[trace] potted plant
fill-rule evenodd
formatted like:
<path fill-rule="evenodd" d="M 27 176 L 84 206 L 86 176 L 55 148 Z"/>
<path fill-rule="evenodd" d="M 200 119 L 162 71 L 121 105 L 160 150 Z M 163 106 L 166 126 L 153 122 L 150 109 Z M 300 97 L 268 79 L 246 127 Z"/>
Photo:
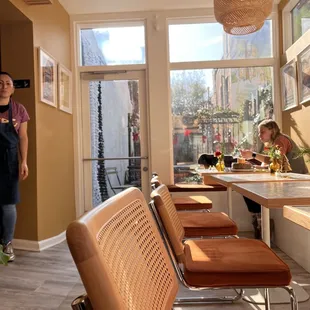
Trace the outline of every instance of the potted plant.
<path fill-rule="evenodd" d="M 6 265 L 7 267 L 9 259 L 9 255 L 5 254 L 3 251 L 3 247 L 0 243 L 0 264 Z"/>
<path fill-rule="evenodd" d="M 310 147 L 299 147 L 299 148 L 296 158 L 303 157 L 301 156 L 308 155 L 306 156 L 310 157 Z M 308 163 L 310 160 L 307 160 Z"/>

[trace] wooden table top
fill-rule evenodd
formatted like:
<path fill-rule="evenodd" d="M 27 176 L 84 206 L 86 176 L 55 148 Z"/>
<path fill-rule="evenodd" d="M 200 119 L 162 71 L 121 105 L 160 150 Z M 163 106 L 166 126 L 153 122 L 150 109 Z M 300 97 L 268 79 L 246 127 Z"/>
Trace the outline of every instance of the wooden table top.
<path fill-rule="evenodd" d="M 310 181 L 296 181 L 292 182 L 270 182 L 240 183 L 236 183 L 232 184 L 232 189 L 245 196 L 268 208 L 281 208 L 285 205 L 310 205 Z"/>
<path fill-rule="evenodd" d="M 239 172 L 234 171 L 234 172 L 230 170 L 228 171 L 221 171 L 206 169 L 198 169 L 197 172 L 202 176 L 220 175 L 233 174 L 269 174 L 271 173 L 268 171 L 244 171 L 240 170 Z"/>
<path fill-rule="evenodd" d="M 211 175 L 210 177 L 212 180 L 217 182 L 217 183 L 227 187 L 234 183 L 261 182 L 278 182 L 303 181 L 310 181 L 310 175 L 292 174 L 286 174 L 284 178 L 280 175 L 268 173 L 251 173 L 243 174 L 237 173 L 239 174 L 223 174 Z"/>
<path fill-rule="evenodd" d="M 283 216 L 289 220 L 309 230 L 310 230 L 310 206 L 284 206 L 283 209 Z"/>

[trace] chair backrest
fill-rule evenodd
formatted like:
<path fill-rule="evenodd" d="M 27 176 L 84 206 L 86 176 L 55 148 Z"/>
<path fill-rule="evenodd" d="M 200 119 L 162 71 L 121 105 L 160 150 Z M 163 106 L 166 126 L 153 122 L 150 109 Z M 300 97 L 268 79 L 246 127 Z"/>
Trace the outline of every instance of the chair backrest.
<path fill-rule="evenodd" d="M 178 285 L 174 270 L 152 215 L 141 191 L 136 188 L 130 188 L 114 196 L 69 225 L 67 231 L 67 242 L 93 308 L 97 310 L 116 310 L 133 309 L 137 310 L 154 309 L 171 309 L 178 290 Z"/>
<path fill-rule="evenodd" d="M 162 183 L 159 178 L 158 176 L 154 176 L 154 178 L 153 176 L 150 182 L 151 184 L 151 189 L 153 190 L 160 186 Z"/>
<path fill-rule="evenodd" d="M 159 214 L 164 226 L 167 233 L 175 254 L 180 261 L 183 261 L 184 251 L 184 246 L 182 242 L 185 234 L 185 232 L 170 194 L 168 189 L 166 185 L 162 184 L 151 193 L 151 196 L 154 202 L 156 209 Z"/>

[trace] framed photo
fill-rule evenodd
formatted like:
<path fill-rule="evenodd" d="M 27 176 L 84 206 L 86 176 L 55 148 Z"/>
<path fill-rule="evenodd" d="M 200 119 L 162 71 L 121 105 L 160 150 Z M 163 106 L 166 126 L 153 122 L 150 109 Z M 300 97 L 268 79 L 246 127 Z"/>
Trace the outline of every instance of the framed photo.
<path fill-rule="evenodd" d="M 310 101 L 310 46 L 309 46 L 303 50 L 297 57 L 298 69 L 298 89 L 300 101 L 301 104 L 305 103 L 309 101 Z"/>
<path fill-rule="evenodd" d="M 60 64 L 58 64 L 58 95 L 59 109 L 65 112 L 72 114 L 72 74 L 67 68 Z"/>
<path fill-rule="evenodd" d="M 297 84 L 297 80 L 296 63 L 294 59 L 286 64 L 281 68 L 281 79 L 282 101 L 282 105 L 283 111 L 288 110 L 297 106 L 298 106 L 298 99 Z"/>
<path fill-rule="evenodd" d="M 38 49 L 39 57 L 39 70 L 40 92 L 40 100 L 45 103 L 55 107 L 57 107 L 57 85 L 56 81 L 57 77 L 57 64 L 55 59 L 45 51 L 41 48 Z"/>

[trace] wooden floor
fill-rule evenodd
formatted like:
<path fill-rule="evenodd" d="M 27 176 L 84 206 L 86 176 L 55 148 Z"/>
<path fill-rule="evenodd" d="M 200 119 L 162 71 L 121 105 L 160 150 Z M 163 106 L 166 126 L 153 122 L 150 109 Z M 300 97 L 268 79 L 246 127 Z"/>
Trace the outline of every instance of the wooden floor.
<path fill-rule="evenodd" d="M 7 267 L 0 265 L 0 309 L 7 310 L 14 309 L 57 309 L 66 310 L 71 309 L 70 305 L 73 299 L 84 292 L 84 289 L 65 242 L 64 242 L 40 253 L 36 252 L 16 251 L 16 261 Z M 291 269 L 294 280 L 303 285 L 303 287 L 310 295 L 310 274 L 307 272 L 286 255 L 279 250 L 275 249 L 278 255 L 287 262 Z M 264 307 L 253 306 L 242 301 L 234 304 L 213 305 L 200 307 L 176 307 L 177 310 L 184 309 L 205 309 L 209 310 L 220 309 L 228 310 L 233 309 L 239 310 L 244 309 L 264 309 Z M 310 310 L 310 300 L 299 304 L 299 310 Z M 289 305 L 274 305 L 271 310 L 280 310 L 290 309 Z"/>

